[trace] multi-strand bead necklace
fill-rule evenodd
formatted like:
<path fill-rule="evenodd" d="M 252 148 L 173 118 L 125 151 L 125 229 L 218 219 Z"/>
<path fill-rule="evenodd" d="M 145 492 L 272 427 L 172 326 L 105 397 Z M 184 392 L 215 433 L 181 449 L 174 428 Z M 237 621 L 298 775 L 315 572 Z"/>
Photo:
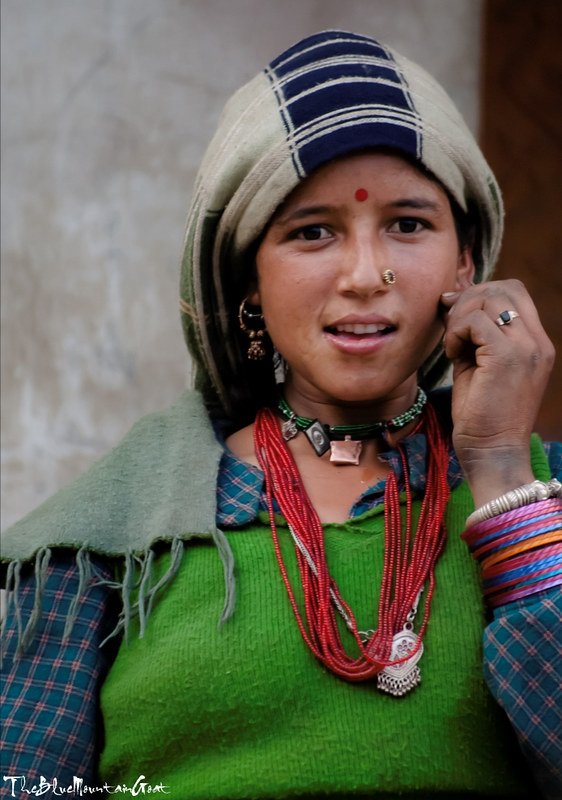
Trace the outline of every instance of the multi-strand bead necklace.
<path fill-rule="evenodd" d="M 360 632 L 354 614 L 330 574 L 326 557 L 322 524 L 306 492 L 295 461 L 280 428 L 279 420 L 272 409 L 262 409 L 257 416 L 254 429 L 255 452 L 265 476 L 266 495 L 275 553 L 301 635 L 313 654 L 332 672 L 350 681 L 362 681 L 377 677 L 379 689 L 400 696 L 416 686 L 420 678 L 417 664 L 422 652 L 422 639 L 427 626 L 434 583 L 434 569 L 445 542 L 444 514 L 449 495 L 447 480 L 448 446 L 432 407 L 427 405 L 421 423 L 425 429 L 428 446 L 428 459 L 426 489 L 414 534 L 412 516 L 412 496 L 408 481 L 408 468 L 404 448 L 398 446 L 403 468 L 406 500 L 405 521 L 402 526 L 398 480 L 393 471 L 387 479 L 384 498 L 385 534 L 383 570 L 376 631 Z M 303 590 L 304 618 L 300 609 L 283 560 L 275 518 L 274 499 L 287 522 L 295 544 L 295 551 Z M 359 658 L 346 653 L 339 629 L 337 615 L 341 616 L 359 648 Z M 413 618 L 424 584 L 427 584 L 422 622 L 417 634 L 413 633 Z"/>

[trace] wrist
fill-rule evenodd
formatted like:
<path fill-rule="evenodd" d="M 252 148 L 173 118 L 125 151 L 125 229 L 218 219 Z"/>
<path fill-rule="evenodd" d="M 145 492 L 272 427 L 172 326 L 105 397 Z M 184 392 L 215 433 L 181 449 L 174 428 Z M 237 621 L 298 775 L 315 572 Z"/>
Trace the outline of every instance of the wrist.
<path fill-rule="evenodd" d="M 534 482 L 534 476 L 531 466 L 529 448 L 515 448 L 507 447 L 494 449 L 487 451 L 474 449 L 463 453 L 459 458 L 460 463 L 474 499 L 475 506 L 479 507 L 504 494 L 516 488 Z"/>

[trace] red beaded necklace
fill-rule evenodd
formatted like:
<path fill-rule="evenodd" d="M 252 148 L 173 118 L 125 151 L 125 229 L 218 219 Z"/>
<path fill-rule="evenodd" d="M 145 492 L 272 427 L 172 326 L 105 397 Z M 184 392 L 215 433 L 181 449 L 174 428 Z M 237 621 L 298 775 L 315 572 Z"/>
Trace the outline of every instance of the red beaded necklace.
<path fill-rule="evenodd" d="M 278 418 L 271 409 L 262 409 L 257 415 L 254 430 L 254 441 L 257 458 L 265 476 L 266 495 L 274 547 L 279 566 L 302 637 L 315 656 L 331 671 L 348 681 L 363 681 L 378 676 L 378 687 L 394 695 L 404 694 L 419 683 L 419 670 L 416 665 L 422 653 L 422 641 L 427 625 L 434 584 L 434 569 L 445 543 L 446 532 L 443 520 L 449 493 L 447 481 L 448 447 L 433 408 L 428 404 L 419 425 L 424 425 L 428 444 L 428 463 L 426 489 L 415 534 L 412 536 L 412 499 L 407 477 L 407 462 L 404 449 L 398 445 L 405 478 L 406 509 L 404 530 L 402 530 L 398 484 L 393 471 L 387 479 L 384 498 L 385 544 L 377 630 L 363 633 L 358 630 L 354 614 L 344 599 L 329 572 L 325 551 L 322 524 L 306 493 L 296 463 L 281 433 Z M 296 546 L 295 550 L 303 589 L 305 621 L 300 610 L 282 557 L 273 504 L 274 497 L 288 524 Z M 341 615 L 356 641 L 360 654 L 356 659 L 345 651 L 338 625 L 337 612 Z M 412 622 L 420 595 L 426 580 L 428 584 L 421 627 L 417 635 L 412 633 Z"/>

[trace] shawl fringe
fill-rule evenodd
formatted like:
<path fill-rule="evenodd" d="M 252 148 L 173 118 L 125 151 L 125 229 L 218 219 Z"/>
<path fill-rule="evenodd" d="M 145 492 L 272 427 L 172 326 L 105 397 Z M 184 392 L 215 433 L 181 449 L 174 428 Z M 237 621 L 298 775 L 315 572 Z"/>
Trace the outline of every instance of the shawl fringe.
<path fill-rule="evenodd" d="M 83 600 L 90 589 L 96 586 L 104 586 L 120 595 L 121 607 L 116 626 L 100 645 L 100 648 L 119 635 L 127 642 L 133 620 L 138 621 L 138 637 L 143 638 L 157 595 L 170 584 L 180 568 L 184 554 L 186 542 L 193 538 L 210 538 L 216 548 L 223 566 L 225 586 L 225 599 L 218 625 L 223 624 L 233 615 L 236 595 L 233 552 L 224 532 L 217 528 L 207 534 L 192 534 L 188 537 L 174 537 L 170 544 L 170 564 L 165 573 L 156 580 L 153 579 L 153 567 L 156 554 L 152 546 L 141 554 L 130 552 L 117 561 L 121 568 L 122 580 L 110 580 L 101 575 L 92 561 L 90 551 L 83 547 L 76 552 L 76 564 L 78 572 L 78 587 L 69 607 L 63 631 L 62 644 L 66 643 L 71 635 Z M 19 558 L 8 563 L 5 590 L 5 610 L 0 631 L 4 644 L 8 627 L 14 618 L 17 639 L 14 654 L 14 661 L 23 656 L 33 641 L 42 617 L 44 594 L 52 552 L 50 548 L 44 547 L 37 552 L 34 564 L 35 589 L 32 609 L 26 621 L 23 617 L 21 599 L 21 572 L 25 562 Z M 1 649 L 0 662 L 5 648 Z"/>

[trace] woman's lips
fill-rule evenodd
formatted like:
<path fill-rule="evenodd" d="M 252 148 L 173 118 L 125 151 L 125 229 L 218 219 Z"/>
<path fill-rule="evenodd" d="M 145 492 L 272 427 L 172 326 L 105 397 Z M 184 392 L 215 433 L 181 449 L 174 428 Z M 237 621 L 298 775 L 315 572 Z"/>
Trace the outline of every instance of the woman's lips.
<path fill-rule="evenodd" d="M 360 335 L 378 333 L 387 330 L 391 327 L 387 324 L 380 323 L 345 323 L 343 324 L 338 324 L 334 326 L 328 326 L 332 329 L 331 332 L 340 333 L 350 333 L 356 335 Z"/>
<path fill-rule="evenodd" d="M 365 321 L 360 322 L 342 321 L 326 327 L 323 332 L 327 340 L 340 351 L 349 354 L 367 354 L 375 351 L 388 342 L 389 338 L 394 338 L 393 335 L 396 330 L 395 326 L 386 321 L 369 322 Z"/>

